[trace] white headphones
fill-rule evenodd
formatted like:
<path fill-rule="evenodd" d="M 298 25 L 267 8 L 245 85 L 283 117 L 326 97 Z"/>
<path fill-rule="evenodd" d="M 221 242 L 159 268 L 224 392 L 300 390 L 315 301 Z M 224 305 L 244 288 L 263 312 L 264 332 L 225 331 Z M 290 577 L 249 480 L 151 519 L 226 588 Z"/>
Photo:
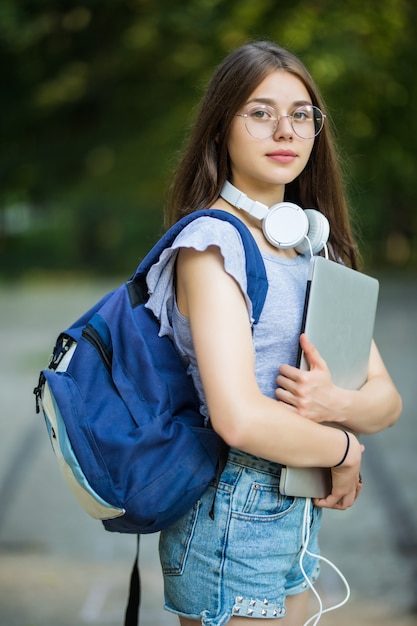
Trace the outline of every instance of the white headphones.
<path fill-rule="evenodd" d="M 274 246 L 278 248 L 295 248 L 298 253 L 305 254 L 309 252 L 313 255 L 321 251 L 326 245 L 330 231 L 329 223 L 326 217 L 318 211 L 313 209 L 303 209 L 294 203 L 288 202 L 282 202 L 269 207 L 259 202 L 252 200 L 228 181 L 226 181 L 219 195 L 233 206 L 248 213 L 257 219 L 262 221 L 262 228 L 265 238 Z"/>

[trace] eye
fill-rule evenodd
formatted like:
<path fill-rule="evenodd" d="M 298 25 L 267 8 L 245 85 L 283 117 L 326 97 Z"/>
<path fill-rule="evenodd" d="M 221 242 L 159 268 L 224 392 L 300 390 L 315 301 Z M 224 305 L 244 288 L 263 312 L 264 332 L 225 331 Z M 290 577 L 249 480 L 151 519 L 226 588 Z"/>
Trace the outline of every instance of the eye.
<path fill-rule="evenodd" d="M 292 115 L 294 121 L 297 122 L 302 122 L 309 121 L 313 120 L 312 107 L 306 106 L 304 107 L 300 107 L 296 109 Z"/>
<path fill-rule="evenodd" d="M 269 121 L 275 118 L 275 111 L 267 107 L 259 106 L 250 108 L 248 112 L 248 117 L 257 121 Z"/>

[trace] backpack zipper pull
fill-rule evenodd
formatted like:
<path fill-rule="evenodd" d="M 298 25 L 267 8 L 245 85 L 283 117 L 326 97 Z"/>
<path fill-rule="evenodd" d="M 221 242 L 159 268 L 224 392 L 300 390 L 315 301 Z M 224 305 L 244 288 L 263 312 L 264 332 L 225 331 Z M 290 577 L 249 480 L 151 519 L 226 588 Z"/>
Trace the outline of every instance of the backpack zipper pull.
<path fill-rule="evenodd" d="M 41 395 L 43 387 L 45 383 L 46 379 L 43 373 L 44 372 L 41 372 L 39 378 L 38 385 L 34 388 L 33 393 L 35 394 L 36 402 L 36 414 L 40 414 L 41 402 Z"/>

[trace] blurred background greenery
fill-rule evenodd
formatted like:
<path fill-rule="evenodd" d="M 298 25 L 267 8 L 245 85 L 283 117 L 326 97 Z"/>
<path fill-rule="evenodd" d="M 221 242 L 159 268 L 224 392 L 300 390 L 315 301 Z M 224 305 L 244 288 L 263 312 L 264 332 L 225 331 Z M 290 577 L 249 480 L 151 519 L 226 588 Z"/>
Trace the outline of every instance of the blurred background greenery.
<path fill-rule="evenodd" d="M 85 271 L 103 275 L 129 274 L 163 229 L 162 211 L 167 183 L 196 104 L 215 65 L 233 48 L 252 39 L 269 38 L 294 51 L 307 65 L 324 95 L 328 112 L 336 127 L 351 201 L 367 269 L 379 271 L 389 269 L 414 272 L 417 266 L 417 225 L 416 200 L 417 154 L 415 146 L 417 132 L 415 64 L 417 60 L 417 3 L 413 0 L 190 0 L 0 0 L 1 117 L 2 133 L 0 161 L 0 273 L 5 278 L 32 277 L 47 270 L 59 273 Z"/>

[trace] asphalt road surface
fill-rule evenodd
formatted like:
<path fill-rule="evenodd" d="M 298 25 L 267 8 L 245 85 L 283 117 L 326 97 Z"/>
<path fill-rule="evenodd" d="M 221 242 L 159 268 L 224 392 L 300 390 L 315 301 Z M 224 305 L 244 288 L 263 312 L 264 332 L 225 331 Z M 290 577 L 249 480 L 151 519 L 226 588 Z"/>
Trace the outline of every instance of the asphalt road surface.
<path fill-rule="evenodd" d="M 39 370 L 45 365 L 57 334 L 114 285 L 82 282 L 69 279 L 62 284 L 52 283 L 0 286 L 0 626 L 47 626 L 122 625 L 129 577 L 135 550 L 135 538 L 106 532 L 99 522 L 92 520 L 81 510 L 61 478 L 40 416 L 35 414 L 33 390 Z M 417 395 L 417 281 L 415 277 L 381 278 L 381 289 L 375 336 L 382 355 L 403 397 L 404 409 L 402 418 L 394 428 L 365 440 L 366 450 L 363 472 L 365 484 L 360 500 L 347 512 L 326 512 L 321 535 L 322 554 L 340 567 L 351 585 L 351 597 L 347 606 L 323 618 L 321 625 L 337 624 L 417 626 L 417 434 L 415 411 Z M 141 570 L 143 589 L 141 626 L 170 626 L 178 623 L 176 618 L 163 610 L 161 577 L 157 557 L 157 536 L 145 536 L 141 545 Z M 340 600 L 341 586 L 330 569 L 324 567 L 319 587 L 326 604 Z"/>

